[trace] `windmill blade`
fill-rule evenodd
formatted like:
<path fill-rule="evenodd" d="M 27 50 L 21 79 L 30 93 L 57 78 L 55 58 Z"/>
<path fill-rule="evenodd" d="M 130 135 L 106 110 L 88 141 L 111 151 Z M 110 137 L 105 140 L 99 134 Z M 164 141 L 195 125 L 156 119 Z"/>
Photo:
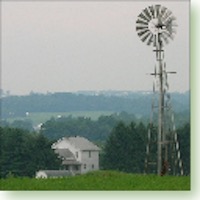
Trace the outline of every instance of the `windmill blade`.
<path fill-rule="evenodd" d="M 167 9 L 166 7 L 160 6 L 159 11 L 159 15 L 157 17 L 159 21 L 159 24 L 163 25 L 164 24 L 164 20 L 162 19 L 164 19 L 164 15 Z"/>
<path fill-rule="evenodd" d="M 167 29 L 168 28 L 171 28 L 173 30 L 171 31 L 176 31 L 176 27 L 178 27 L 178 26 L 175 21 L 171 21 L 168 25 L 167 23 Z M 172 26 L 170 27 L 168 27 L 168 26 Z"/>
<path fill-rule="evenodd" d="M 145 30 L 149 29 L 147 28 L 149 27 L 141 26 L 137 26 L 136 29 L 136 31 Z"/>
<path fill-rule="evenodd" d="M 150 31 L 147 33 L 146 34 L 142 39 L 143 43 L 144 42 L 147 40 L 150 41 L 148 39 L 150 35 L 151 37 L 152 33 Z"/>
<path fill-rule="evenodd" d="M 173 26 L 173 18 L 169 18 L 166 22 L 165 25 L 166 23 L 166 28 L 169 33 L 172 34 L 172 33 L 175 29 L 175 26 Z"/>
<path fill-rule="evenodd" d="M 172 29 L 172 34 L 176 34 L 177 33 L 176 29 Z"/>
<path fill-rule="evenodd" d="M 135 22 L 140 25 L 144 25 L 148 26 L 148 22 L 144 21 L 140 19 L 139 19 Z"/>
<path fill-rule="evenodd" d="M 137 35 L 140 37 L 144 34 L 150 30 L 147 29 L 142 29 L 144 30 L 139 30 L 137 31 Z"/>
<path fill-rule="evenodd" d="M 168 37 L 163 33 L 162 32 L 161 37 L 166 44 L 170 43 L 169 42 Z"/>
<path fill-rule="evenodd" d="M 149 36 L 150 38 L 151 32 L 147 31 L 149 32 L 147 32 L 140 36 L 142 41 L 145 42 L 147 39 L 148 41 Z"/>
<path fill-rule="evenodd" d="M 141 39 L 144 43 L 147 39 L 151 34 L 152 33 L 148 32 L 146 34 L 145 33 Z"/>
<path fill-rule="evenodd" d="M 163 6 L 162 7 L 160 12 L 161 14 L 162 20 L 164 20 L 165 12 L 166 14 L 167 8 Z"/>
<path fill-rule="evenodd" d="M 169 17 L 172 21 L 172 22 L 176 20 L 176 17 L 172 15 Z"/>
<path fill-rule="evenodd" d="M 138 23 L 137 22 L 136 27 L 147 28 L 148 28 L 148 25 L 142 24 L 143 23 Z"/>
<path fill-rule="evenodd" d="M 163 15 L 163 23 L 165 23 L 172 14 L 172 12 L 171 11 L 167 9 L 165 13 L 165 15 Z"/>
<path fill-rule="evenodd" d="M 153 42 L 153 34 L 151 32 L 151 35 L 147 43 L 147 45 L 151 45 Z"/>
<path fill-rule="evenodd" d="M 174 38 L 174 36 L 171 31 L 168 35 L 171 40 L 175 39 Z"/>
<path fill-rule="evenodd" d="M 150 14 L 149 13 L 147 8 L 146 7 L 143 11 L 145 15 L 149 21 L 152 19 Z"/>
<path fill-rule="evenodd" d="M 147 30 L 149 29 L 138 32 L 138 34 L 140 37 L 146 33 L 151 31 Z"/>
<path fill-rule="evenodd" d="M 146 8 L 148 12 L 151 19 L 155 18 L 154 17 L 154 16 L 151 10 L 151 6 L 150 6 Z"/>
<path fill-rule="evenodd" d="M 141 14 L 137 17 L 140 18 L 148 23 L 149 21 L 143 13 L 139 13 Z"/>
<path fill-rule="evenodd" d="M 155 5 L 155 13 L 156 13 L 155 17 L 159 17 L 160 13 L 159 11 L 160 7 L 160 5 Z"/>
<path fill-rule="evenodd" d="M 155 18 L 155 10 L 154 6 L 150 6 L 149 9 L 151 13 L 152 17 L 152 19 Z"/>
<path fill-rule="evenodd" d="M 158 10 L 158 16 L 157 17 L 161 19 L 162 18 L 162 14 L 161 9 L 162 11 L 162 7 L 163 6 L 159 5 Z"/>
<path fill-rule="evenodd" d="M 166 31 L 162 33 L 162 36 L 168 39 L 169 42 L 169 38 L 172 40 L 175 38 L 172 36 L 173 35 L 168 32 Z"/>

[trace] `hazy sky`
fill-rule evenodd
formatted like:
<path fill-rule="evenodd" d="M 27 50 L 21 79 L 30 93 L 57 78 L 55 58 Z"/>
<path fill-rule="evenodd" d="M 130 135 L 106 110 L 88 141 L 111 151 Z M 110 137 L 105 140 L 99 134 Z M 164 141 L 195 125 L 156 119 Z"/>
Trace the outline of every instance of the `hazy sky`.
<path fill-rule="evenodd" d="M 171 10 L 177 18 L 177 33 L 174 40 L 169 43 L 165 48 L 165 58 L 168 70 L 177 72 L 178 74 L 169 76 L 170 91 L 185 91 L 189 89 L 189 1 L 107 1 L 74 1 L 52 1 L 8 2 L 5 1 L 1 3 L 2 9 L 1 17 L 2 51 L 1 55 L 2 61 L 2 88 L 5 90 L 10 90 L 12 94 L 26 94 L 31 91 L 40 92 L 45 92 L 89 90 L 152 90 L 152 85 L 153 77 L 146 74 L 153 72 L 155 64 L 155 55 L 152 51 L 153 47 L 145 45 L 138 36 L 135 30 L 137 17 L 145 7 L 155 4 L 161 4 Z"/>

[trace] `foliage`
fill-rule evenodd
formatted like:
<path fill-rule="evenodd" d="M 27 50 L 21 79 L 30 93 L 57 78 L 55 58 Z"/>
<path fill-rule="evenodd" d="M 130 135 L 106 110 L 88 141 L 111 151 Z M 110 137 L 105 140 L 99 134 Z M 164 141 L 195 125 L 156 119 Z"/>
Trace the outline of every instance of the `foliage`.
<path fill-rule="evenodd" d="M 124 112 L 119 113 L 121 114 L 113 114 L 109 116 L 101 116 L 95 121 L 90 118 L 83 117 L 73 118 L 72 116 L 57 118 L 52 118 L 42 125 L 41 133 L 47 137 L 47 138 L 54 139 L 58 139 L 62 137 L 79 135 L 88 138 L 89 140 L 96 141 L 105 141 L 108 137 L 114 126 L 116 126 L 119 121 L 123 119 L 125 119 L 127 123 L 131 122 L 136 120 L 135 116 L 133 115 L 128 114 Z"/>
<path fill-rule="evenodd" d="M 33 126 L 32 121 L 27 119 L 23 120 L 22 120 L 16 119 L 18 120 L 14 120 L 10 123 L 4 120 L 1 121 L 1 125 L 2 127 L 6 127 L 17 128 L 26 130 L 31 131 L 35 130 L 33 128 Z"/>
<path fill-rule="evenodd" d="M 113 130 L 106 141 L 105 145 L 104 150 L 100 157 L 100 162 L 103 169 L 119 170 L 120 171 L 138 173 L 144 173 L 144 161 L 146 157 L 145 149 L 147 140 L 147 128 L 141 122 L 137 125 L 133 122 L 126 126 L 123 122 L 119 122 Z M 184 171 L 184 175 L 190 175 L 190 127 L 189 122 L 182 127 L 177 130 L 178 136 L 178 140 L 180 144 L 181 159 L 182 159 Z M 155 157 L 153 160 L 157 161 L 157 143 L 152 143 L 151 147 L 154 153 L 150 155 Z M 150 170 L 155 173 L 155 167 Z"/>
<path fill-rule="evenodd" d="M 189 175 L 190 173 L 190 152 L 191 154 L 190 148 L 191 150 L 190 141 L 190 125 L 191 124 L 187 123 L 185 125 L 177 130 L 178 135 L 178 139 L 180 144 L 181 157 L 183 161 L 183 164 L 184 174 Z"/>
<path fill-rule="evenodd" d="M 32 133 L 32 134 L 25 130 L 13 128 L 0 128 L 0 144 L 1 148 L 0 155 L 0 160 L 1 172 L 0 177 L 4 177 L 12 175 L 15 176 L 27 176 L 31 177 L 34 176 L 36 171 L 40 169 L 55 169 L 59 167 L 60 163 L 50 146 L 51 144 L 44 136 L 40 134 L 36 134 Z"/>
<path fill-rule="evenodd" d="M 40 179 L 20 178 L 16 178 L 0 179 L 0 184 L 1 190 L 80 190 L 133 190 L 131 191 L 138 190 L 190 190 L 190 177 L 188 176 L 181 177 L 169 176 L 162 177 L 154 175 L 129 174 L 120 172 L 112 171 L 98 171 L 92 172 L 86 174 L 73 177 L 60 178 L 48 179 Z"/>
<path fill-rule="evenodd" d="M 121 115 L 114 114 L 110 116 L 103 116 L 98 119 L 98 121 L 93 121 L 89 118 L 84 118 L 82 117 L 73 119 L 72 117 L 62 118 L 57 119 L 53 118 L 45 123 L 41 133 L 30 133 L 29 131 L 15 128 L 0 128 L 0 155 L 1 177 L 14 176 L 27 176 L 31 177 L 35 175 L 35 172 L 41 169 L 59 169 L 60 163 L 53 151 L 51 150 L 52 138 L 58 139 L 63 136 L 81 135 L 99 144 L 104 151 L 101 152 L 100 167 L 104 169 L 112 169 L 126 172 L 143 173 L 144 168 L 145 150 L 147 132 L 147 128 L 141 123 L 125 123 L 119 122 Z M 178 136 L 180 143 L 181 157 L 183 161 L 184 173 L 186 175 L 190 174 L 190 124 L 188 123 L 177 130 Z M 49 135 L 49 138 L 44 137 Z"/>
<path fill-rule="evenodd" d="M 105 169 L 109 169 L 122 171 L 126 172 L 143 173 L 144 167 L 145 149 L 145 145 L 144 136 L 147 132 L 146 129 L 142 123 L 138 125 L 132 122 L 130 125 L 126 125 L 122 122 L 121 122 L 114 128 L 106 143 L 102 160 L 102 164 Z"/>

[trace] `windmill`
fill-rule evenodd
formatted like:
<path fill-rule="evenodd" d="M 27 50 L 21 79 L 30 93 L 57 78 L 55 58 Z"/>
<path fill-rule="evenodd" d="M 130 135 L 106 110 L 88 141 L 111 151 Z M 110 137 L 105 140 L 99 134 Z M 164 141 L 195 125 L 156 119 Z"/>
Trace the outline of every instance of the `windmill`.
<path fill-rule="evenodd" d="M 153 6 L 146 7 L 138 16 L 136 23 L 136 30 L 138 35 L 143 42 L 150 46 L 153 46 L 153 51 L 156 55 L 156 65 L 153 73 L 150 74 L 154 76 L 153 93 L 157 98 L 154 97 L 152 101 L 152 108 L 149 127 L 148 134 L 148 139 L 146 147 L 146 152 L 145 169 L 146 173 L 156 172 L 156 165 L 157 167 L 157 175 L 164 175 L 165 173 L 178 174 L 183 174 L 183 170 L 182 161 L 180 156 L 180 152 L 174 120 L 174 116 L 172 111 L 171 98 L 169 92 L 168 94 L 169 85 L 167 81 L 167 75 L 171 73 L 172 74 L 177 72 L 166 72 L 166 64 L 164 60 L 164 46 L 174 39 L 176 32 L 176 26 L 177 28 L 176 20 L 171 11 L 165 7 L 160 5 L 151 5 Z"/>

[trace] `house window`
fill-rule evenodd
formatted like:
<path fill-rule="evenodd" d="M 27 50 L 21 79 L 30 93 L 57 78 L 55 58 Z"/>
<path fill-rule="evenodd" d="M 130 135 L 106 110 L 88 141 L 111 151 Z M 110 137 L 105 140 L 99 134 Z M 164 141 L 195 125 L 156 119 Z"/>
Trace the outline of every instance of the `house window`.
<path fill-rule="evenodd" d="M 94 164 L 92 164 L 92 169 L 94 169 Z"/>
<path fill-rule="evenodd" d="M 76 158 L 78 158 L 78 152 L 76 152 Z"/>
<path fill-rule="evenodd" d="M 78 165 L 74 165 L 73 169 L 74 167 L 74 170 L 78 171 L 79 170 L 79 166 Z"/>
<path fill-rule="evenodd" d="M 86 164 L 84 164 L 84 169 L 86 169 Z"/>
<path fill-rule="evenodd" d="M 89 151 L 89 158 L 91 158 L 91 151 Z"/>

